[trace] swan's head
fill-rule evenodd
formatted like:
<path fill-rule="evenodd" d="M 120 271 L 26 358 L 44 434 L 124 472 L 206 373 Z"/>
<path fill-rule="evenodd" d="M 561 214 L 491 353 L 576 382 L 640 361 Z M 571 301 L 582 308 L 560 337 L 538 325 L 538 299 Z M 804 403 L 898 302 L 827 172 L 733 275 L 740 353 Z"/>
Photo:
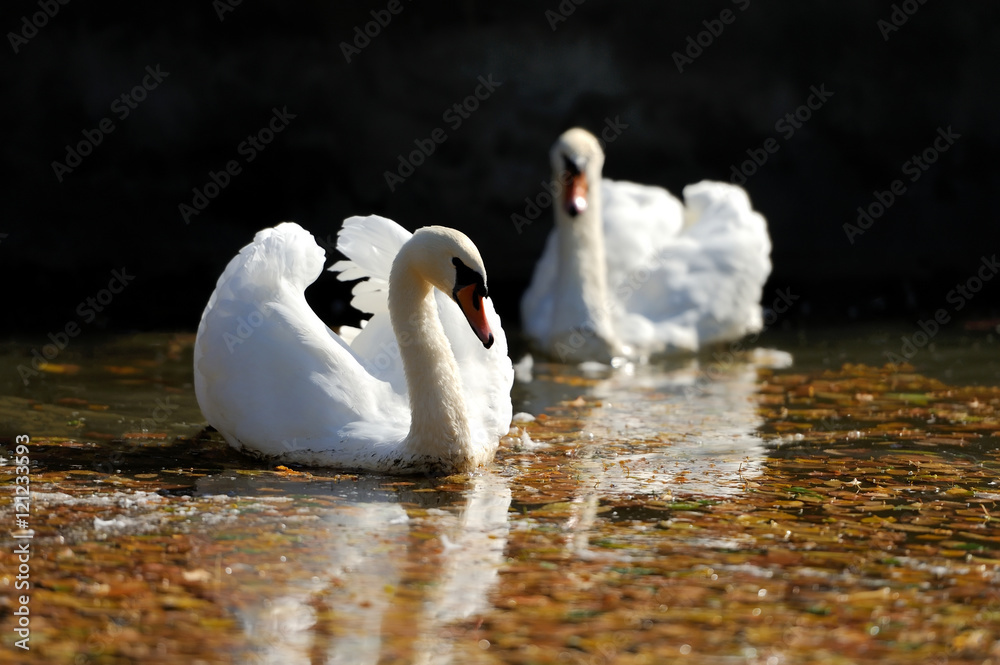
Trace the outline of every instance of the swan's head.
<path fill-rule="evenodd" d="M 483 299 L 488 296 L 485 267 L 478 249 L 466 235 L 453 229 L 439 226 L 432 226 L 418 229 L 410 242 L 420 247 L 418 263 L 420 272 L 430 284 L 451 296 L 458 305 L 478 338 L 486 348 L 490 348 L 495 339 L 486 317 Z"/>
<path fill-rule="evenodd" d="M 551 164 L 557 181 L 562 184 L 560 203 L 563 211 L 571 217 L 575 217 L 587 210 L 590 203 L 589 188 L 599 186 L 604 160 L 604 154 L 598 139 L 591 133 L 581 128 L 572 128 L 561 135 L 554 145 L 550 153 Z"/>

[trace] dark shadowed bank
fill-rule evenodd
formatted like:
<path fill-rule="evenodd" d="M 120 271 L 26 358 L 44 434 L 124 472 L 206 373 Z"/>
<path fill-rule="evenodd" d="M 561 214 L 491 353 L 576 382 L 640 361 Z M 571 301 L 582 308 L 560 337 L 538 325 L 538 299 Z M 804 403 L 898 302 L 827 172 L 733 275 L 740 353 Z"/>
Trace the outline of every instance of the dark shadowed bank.
<path fill-rule="evenodd" d="M 513 324 L 518 300 L 550 227 L 547 148 L 570 125 L 583 125 L 606 140 L 606 176 L 664 185 L 674 191 L 703 177 L 741 182 L 770 223 L 775 267 L 764 304 L 789 292 L 799 297 L 782 321 L 847 320 L 892 315 L 916 321 L 944 309 L 950 318 L 995 315 L 1000 294 L 993 256 L 1000 248 L 993 193 L 999 189 L 996 67 L 1000 57 L 1000 9 L 987 2 L 816 2 L 801 4 L 740 0 L 693 4 L 588 0 L 495 3 L 467 2 L 456 8 L 412 2 L 258 4 L 220 0 L 183 5 L 16 0 L 0 13 L 4 202 L 0 241 L 9 332 L 161 328 L 192 330 L 224 264 L 259 229 L 287 219 L 298 221 L 329 247 L 344 216 L 371 213 L 387 215 L 409 228 L 436 223 L 464 229 L 483 252 L 497 307 Z M 347 322 L 345 290 L 328 274 L 310 292 L 310 299 L 331 325 Z"/>

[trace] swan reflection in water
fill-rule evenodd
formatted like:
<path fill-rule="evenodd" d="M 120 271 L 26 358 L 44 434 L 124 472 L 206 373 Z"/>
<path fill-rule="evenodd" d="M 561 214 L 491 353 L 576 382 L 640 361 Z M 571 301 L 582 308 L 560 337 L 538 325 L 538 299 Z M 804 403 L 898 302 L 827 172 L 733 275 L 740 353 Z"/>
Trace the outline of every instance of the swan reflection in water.
<path fill-rule="evenodd" d="M 580 442 L 568 462 L 580 484 L 565 526 L 576 557 L 591 557 L 589 542 L 601 503 L 613 505 L 617 498 L 643 496 L 668 502 L 679 497 L 718 498 L 743 492 L 748 482 L 761 474 L 767 451 L 757 429 L 763 423 L 754 396 L 759 389 L 758 368 L 790 365 L 791 357 L 782 352 L 753 352 L 740 361 L 723 364 L 706 362 L 704 358 L 677 359 L 657 365 L 629 365 L 617 370 L 591 362 L 574 369 L 569 378 L 594 379 L 589 387 L 567 379 L 565 366 L 536 364 L 532 382 L 516 384 L 516 409 L 540 414 L 553 405 L 578 404 L 579 432 L 569 435 Z"/>
<path fill-rule="evenodd" d="M 414 663 L 439 664 L 468 662 L 456 648 L 477 649 L 476 640 L 448 640 L 448 627 L 487 610 L 507 543 L 511 494 L 505 479 L 491 472 L 472 477 L 462 492 L 442 491 L 427 482 L 399 488 L 398 479 L 360 476 L 355 480 L 332 483 L 266 483 L 270 493 L 277 489 L 297 502 L 303 493 L 344 499 L 332 508 L 300 510 L 316 517 L 308 522 L 310 554 L 294 557 L 299 579 L 295 584 L 276 584 L 251 605 L 233 608 L 246 636 L 246 649 L 238 655 L 238 662 L 290 665 L 317 663 L 361 665 L 377 663 L 390 656 Z M 203 494 L 258 495 L 261 486 L 243 476 L 203 478 L 198 487 Z"/>
<path fill-rule="evenodd" d="M 516 385 L 517 408 L 538 414 L 582 396 L 584 407 L 570 406 L 574 425 L 560 432 L 572 455 L 565 456 L 565 446 L 540 443 L 527 452 L 503 450 L 494 469 L 455 485 L 452 479 L 417 480 L 360 475 L 349 480 L 300 482 L 225 474 L 200 479 L 199 493 L 285 503 L 283 525 L 299 528 L 285 580 L 272 575 L 260 590 L 222 574 L 221 585 L 207 591 L 217 603 L 230 607 L 244 634 L 237 662 L 295 665 L 309 663 L 361 665 L 389 661 L 440 664 L 489 661 L 490 651 L 480 649 L 475 620 L 492 612 L 495 588 L 503 568 L 514 519 L 532 522 L 530 484 L 545 481 L 518 464 L 540 465 L 542 471 L 568 465 L 572 470 L 562 542 L 568 556 L 579 559 L 624 556 L 592 545 L 604 521 L 616 518 L 600 508 L 635 496 L 668 501 L 675 497 L 718 497 L 743 491 L 746 482 L 760 473 L 766 451 L 756 431 L 761 422 L 753 396 L 758 388 L 758 363 L 741 363 L 719 370 L 691 360 L 664 365 L 589 372 L 539 364 L 534 380 Z M 249 528 L 272 528 L 249 508 L 242 509 L 227 528 L 237 535 Z M 513 482 L 525 513 L 510 512 Z M 214 553 L 197 564 L 202 567 L 214 566 Z M 287 513 L 300 514 L 304 521 L 296 524 Z"/>

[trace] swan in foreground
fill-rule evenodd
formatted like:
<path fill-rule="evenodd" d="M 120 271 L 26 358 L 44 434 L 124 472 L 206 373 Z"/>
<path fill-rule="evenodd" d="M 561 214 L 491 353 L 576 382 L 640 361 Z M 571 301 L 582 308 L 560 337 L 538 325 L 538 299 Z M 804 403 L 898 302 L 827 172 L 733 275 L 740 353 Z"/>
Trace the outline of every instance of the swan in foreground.
<path fill-rule="evenodd" d="M 447 473 L 471 471 L 490 462 L 511 421 L 512 367 L 503 330 L 487 291 L 486 271 L 476 246 L 462 233 L 441 226 L 424 227 L 411 234 L 389 219 L 371 216 L 347 218 L 339 234 L 337 249 L 349 258 L 332 266 L 342 281 L 367 278 L 354 286 L 352 305 L 374 316 L 347 341 L 327 328 L 307 303 L 303 292 L 322 272 L 325 254 L 308 232 L 290 221 L 260 232 L 227 266 L 210 298 L 199 327 L 194 350 L 195 391 L 203 414 L 233 447 L 255 455 L 291 463 L 393 473 Z"/>
<path fill-rule="evenodd" d="M 576 128 L 566 131 L 553 146 L 550 155 L 558 196 L 554 204 L 556 222 L 521 303 L 523 327 L 535 345 L 561 361 L 608 361 L 618 357 L 642 358 L 669 351 L 695 351 L 707 344 L 733 340 L 762 329 L 761 291 L 771 269 L 770 242 L 765 219 L 753 210 L 745 190 L 729 183 L 705 181 L 684 187 L 685 205 L 663 188 L 600 179 L 605 156 L 597 139 L 585 130 Z"/>

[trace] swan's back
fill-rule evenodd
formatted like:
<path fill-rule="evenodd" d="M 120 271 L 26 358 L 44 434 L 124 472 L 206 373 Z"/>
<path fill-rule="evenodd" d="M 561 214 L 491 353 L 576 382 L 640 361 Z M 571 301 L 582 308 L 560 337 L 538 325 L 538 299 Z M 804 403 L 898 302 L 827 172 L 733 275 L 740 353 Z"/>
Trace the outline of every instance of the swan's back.
<path fill-rule="evenodd" d="M 623 341 L 639 347 L 665 351 L 674 348 L 694 350 L 712 342 L 735 339 L 762 328 L 761 291 L 771 269 L 769 255 L 771 246 L 764 217 L 753 210 L 744 189 L 727 183 L 704 181 L 684 187 L 684 206 L 663 189 L 605 180 L 605 197 L 615 205 L 604 208 L 604 230 L 608 245 L 609 284 L 630 314 L 619 321 Z M 637 205 L 643 198 L 655 200 L 656 195 L 644 190 L 658 190 L 672 199 L 668 215 L 658 211 L 666 209 L 662 203 L 656 208 Z"/>
<path fill-rule="evenodd" d="M 214 295 L 225 298 L 242 298 L 257 297 L 275 293 L 283 287 L 301 290 L 312 284 L 322 271 L 326 253 L 316 244 L 313 236 L 295 223 L 285 222 L 274 227 L 262 230 L 255 235 L 253 242 L 245 246 L 227 266 L 217 283 Z"/>
<path fill-rule="evenodd" d="M 315 315 L 305 299 L 304 290 L 321 273 L 325 254 L 308 232 L 292 222 L 262 231 L 233 258 L 221 276 L 202 317 L 195 346 L 195 388 L 199 404 L 208 421 L 237 448 L 248 447 L 266 455 L 281 455 L 321 439 L 336 439 L 340 427 L 378 412 L 379 400 L 393 404 L 389 391 L 372 385 L 354 352 Z M 404 415 L 399 423 L 404 434 L 408 416 Z"/>
<path fill-rule="evenodd" d="M 676 238 L 684 226 L 684 205 L 666 189 L 624 181 L 613 181 L 605 179 L 601 181 L 603 234 L 609 277 L 609 284 L 613 289 L 617 284 L 614 275 L 626 275 L 638 267 L 640 259 L 647 256 L 652 250 Z"/>

